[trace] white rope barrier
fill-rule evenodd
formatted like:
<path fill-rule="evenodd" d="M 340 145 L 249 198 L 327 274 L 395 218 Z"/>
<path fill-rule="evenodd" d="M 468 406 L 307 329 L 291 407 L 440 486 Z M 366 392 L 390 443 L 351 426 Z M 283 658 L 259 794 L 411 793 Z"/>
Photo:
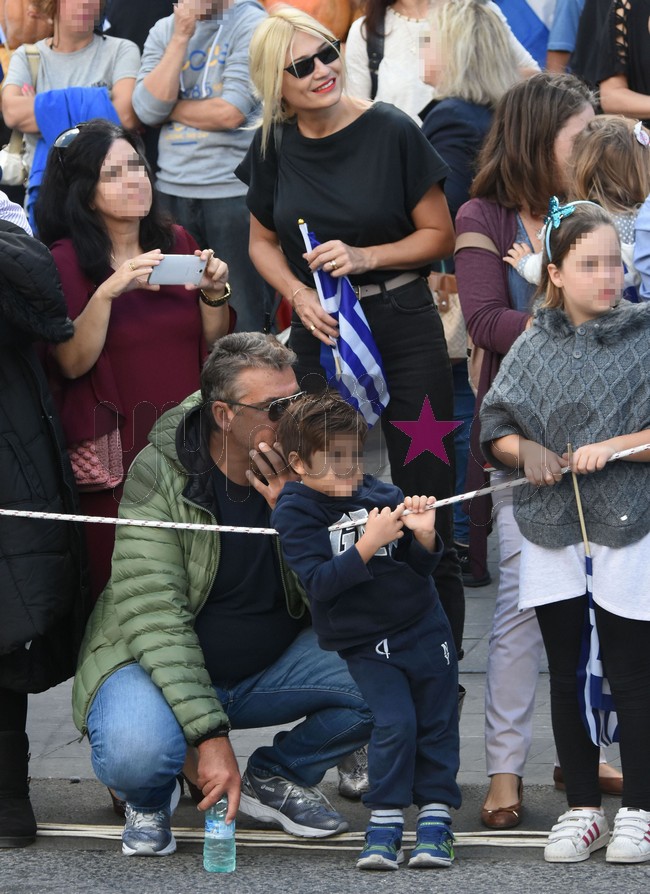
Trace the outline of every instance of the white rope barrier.
<path fill-rule="evenodd" d="M 119 518 L 71 514 L 41 512 L 29 510 L 0 509 L 0 516 L 85 523 L 181 530 L 228 533 L 236 533 L 266 535 L 277 535 L 276 529 L 270 528 L 159 521 L 147 519 Z M 439 508 L 519 486 L 529 482 L 523 477 L 440 500 L 426 508 Z M 608 462 L 624 459 L 650 449 L 650 442 L 642 445 L 613 454 Z M 343 521 L 329 527 L 331 531 L 364 525 L 367 519 Z M 562 470 L 562 474 L 566 474 L 570 471 L 568 467 Z"/>
<path fill-rule="evenodd" d="M 237 848 L 274 848 L 334 851 L 357 851 L 365 839 L 364 832 L 345 833 L 326 839 L 298 839 L 276 830 L 243 830 L 238 828 L 236 834 Z M 522 831 L 454 832 L 455 844 L 459 846 L 524 847 L 542 848 L 547 844 L 548 831 Z M 123 827 L 115 825 L 97 825 L 54 823 L 39 823 L 37 833 L 39 837 L 88 838 L 120 841 Z M 179 828 L 173 827 L 175 839 L 193 843 L 203 843 L 204 838 L 203 829 L 183 827 Z M 415 846 L 415 832 L 404 832 L 403 843 L 408 847 Z"/>

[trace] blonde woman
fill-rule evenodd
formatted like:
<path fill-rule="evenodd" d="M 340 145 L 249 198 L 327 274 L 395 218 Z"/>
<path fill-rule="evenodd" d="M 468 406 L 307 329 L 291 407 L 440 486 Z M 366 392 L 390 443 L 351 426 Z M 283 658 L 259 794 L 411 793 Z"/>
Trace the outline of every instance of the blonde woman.
<path fill-rule="evenodd" d="M 344 93 L 344 67 L 334 35 L 307 14 L 285 6 L 259 25 L 250 44 L 250 77 L 264 102 L 264 120 L 237 175 L 250 185 L 247 200 L 251 215 L 250 256 L 261 275 L 293 304 L 291 345 L 298 356 L 297 376 L 302 388 L 318 389 L 325 386 L 319 348 L 338 335 L 335 321 L 321 306 L 313 286 L 313 271 L 322 268 L 336 277 L 347 276 L 361 291 L 362 305 L 382 358 L 391 399 L 381 419 L 394 482 L 406 493 L 452 494 L 451 467 L 428 451 L 404 465 L 410 440 L 389 423 L 393 420 L 417 420 L 427 396 L 437 419 L 450 420 L 453 414 L 451 371 L 441 324 L 426 279 L 432 260 L 449 255 L 453 248 L 453 228 L 441 184 L 449 170 L 412 120 L 392 106 L 353 98 Z M 441 511 L 437 524 L 446 548 L 434 577 L 459 649 L 462 640 L 463 594 L 456 554 L 452 549 L 451 514 Z M 306 254 L 296 221 L 305 219 L 322 245 Z"/>
<path fill-rule="evenodd" d="M 348 89 L 351 95 L 390 102 L 417 119 L 422 110 L 435 96 L 435 87 L 422 75 L 419 59 L 419 41 L 430 33 L 430 14 L 437 4 L 431 0 L 396 0 L 390 3 L 385 0 L 368 0 L 364 5 L 365 15 L 352 23 L 346 42 L 346 62 L 349 72 Z M 487 2 L 488 6 L 494 10 L 506 27 L 510 46 L 515 54 L 522 74 L 531 74 L 540 69 L 533 58 L 512 33 L 503 14 L 495 2 Z M 368 56 L 381 46 L 381 59 L 378 64 L 376 87 L 374 89 Z"/>
<path fill-rule="evenodd" d="M 450 172 L 443 186 L 453 221 L 460 206 L 468 200 L 477 157 L 492 120 L 493 108 L 504 93 L 520 79 L 517 56 L 511 45 L 510 33 L 500 14 L 482 0 L 448 0 L 434 6 L 430 15 L 429 27 L 421 41 L 420 52 L 424 80 L 435 89 L 436 97 L 422 112 L 424 133 L 449 166 Z M 468 380 L 468 360 L 456 358 L 452 364 L 454 391 L 454 418 L 463 423 L 454 433 L 456 456 L 456 493 L 465 493 L 469 451 L 469 432 L 475 413 L 475 397 Z M 462 570 L 464 587 L 476 588 L 489 585 L 491 577 L 479 555 L 470 554 L 470 517 L 461 504 L 454 505 L 454 539 Z M 445 273 L 454 273 L 453 257 L 444 263 Z"/>
<path fill-rule="evenodd" d="M 425 81 L 435 88 L 436 98 L 422 111 L 423 131 L 450 167 L 450 174 L 445 182 L 445 192 L 453 218 L 462 204 L 469 199 L 469 190 L 475 171 L 475 161 L 491 123 L 494 107 L 508 89 L 521 79 L 516 55 L 512 47 L 509 32 L 501 17 L 492 7 L 481 0 L 449 0 L 433 8 L 430 18 L 430 28 L 422 39 L 421 50 Z"/>

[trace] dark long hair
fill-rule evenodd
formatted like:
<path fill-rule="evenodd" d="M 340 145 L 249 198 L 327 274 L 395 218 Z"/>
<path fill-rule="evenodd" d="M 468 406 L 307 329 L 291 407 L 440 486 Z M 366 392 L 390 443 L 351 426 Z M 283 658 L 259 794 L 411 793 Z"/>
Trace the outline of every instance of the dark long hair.
<path fill-rule="evenodd" d="M 165 252 L 172 250 L 174 239 L 171 219 L 160 209 L 150 167 L 146 161 L 143 144 L 138 136 L 104 119 L 94 119 L 80 126 L 80 132 L 68 146 L 60 151 L 51 148 L 35 209 L 35 216 L 40 239 L 48 246 L 63 238 L 71 238 L 81 270 L 96 284 L 105 278 L 110 267 L 112 246 L 103 218 L 94 208 L 94 198 L 102 165 L 114 141 L 123 139 L 133 147 L 144 163 L 152 186 L 152 204 L 148 214 L 140 222 L 139 239 L 143 252 L 158 248 Z"/>
<path fill-rule="evenodd" d="M 593 95 L 587 86 L 573 75 L 556 75 L 540 73 L 512 87 L 498 103 L 491 127 L 478 158 L 477 173 L 470 191 L 471 196 L 491 199 L 506 208 L 515 209 L 527 205 L 533 214 L 544 214 L 551 196 L 557 192 L 561 177 L 556 164 L 554 150 L 556 136 L 569 119 L 594 103 Z"/>
<path fill-rule="evenodd" d="M 392 5 L 393 0 L 366 0 L 365 7 L 365 18 L 364 27 L 366 35 L 381 36 L 385 33 L 385 28 L 384 24 L 387 7 Z"/>

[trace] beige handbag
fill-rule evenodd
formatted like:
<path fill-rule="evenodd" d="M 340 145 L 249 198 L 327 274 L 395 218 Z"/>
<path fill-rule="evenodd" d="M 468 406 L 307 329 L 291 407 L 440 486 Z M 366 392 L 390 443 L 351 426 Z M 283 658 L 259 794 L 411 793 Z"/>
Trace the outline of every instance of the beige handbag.
<path fill-rule="evenodd" d="M 428 281 L 434 300 L 442 321 L 449 357 L 452 362 L 467 359 L 468 338 L 459 298 L 455 275 L 451 274 L 434 272 L 429 275 Z"/>
<path fill-rule="evenodd" d="M 34 152 L 34 146 L 32 142 L 26 142 L 24 133 L 14 128 L 9 143 L 0 150 L 0 185 L 19 186 L 26 184 L 31 168 Z M 40 59 L 40 52 L 34 44 L 25 45 L 33 86 L 35 86 L 37 77 Z"/>

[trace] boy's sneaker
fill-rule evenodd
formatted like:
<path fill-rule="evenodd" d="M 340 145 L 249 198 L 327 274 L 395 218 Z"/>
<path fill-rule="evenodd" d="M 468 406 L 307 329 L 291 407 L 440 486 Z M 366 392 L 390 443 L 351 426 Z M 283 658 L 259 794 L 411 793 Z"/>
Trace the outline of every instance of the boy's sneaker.
<path fill-rule="evenodd" d="M 650 860 L 650 811 L 630 808 L 621 808 L 616 815 L 611 840 L 606 853 L 606 861 L 617 863 L 638 863 Z"/>
<path fill-rule="evenodd" d="M 580 809 L 574 809 L 568 811 L 560 816 L 557 823 L 553 826 L 544 851 L 544 858 L 547 862 L 558 863 L 569 863 L 580 862 L 588 859 L 592 852 L 605 846 L 610 838 L 608 822 L 603 812 Z"/>
<path fill-rule="evenodd" d="M 366 829 L 365 846 L 357 860 L 356 867 L 362 870 L 395 870 L 404 860 L 404 855 L 401 849 L 401 843 L 403 831 L 403 826 L 399 824 L 395 825 L 370 824 Z"/>
<path fill-rule="evenodd" d="M 277 823 L 288 833 L 298 837 L 318 838 L 334 835 L 348 830 L 348 824 L 341 815 L 337 813 L 322 793 L 316 787 L 302 787 L 279 776 L 259 778 L 247 770 L 242 777 L 240 811 L 263 822 Z"/>
<path fill-rule="evenodd" d="M 416 845 L 412 851 L 408 865 L 411 868 L 450 867 L 455 857 L 453 845 L 454 837 L 448 821 L 425 818 L 418 821 L 416 831 Z"/>
<path fill-rule="evenodd" d="M 342 759 L 337 768 L 339 779 L 338 791 L 341 796 L 353 800 L 358 800 L 369 788 L 367 748 L 364 746 Z"/>
<path fill-rule="evenodd" d="M 177 780 L 176 785 L 169 805 L 156 811 L 136 810 L 127 802 L 125 807 L 126 823 L 122 835 L 122 854 L 129 856 L 164 856 L 176 852 L 176 842 L 171 829 L 171 816 L 179 802 L 181 790 Z"/>

